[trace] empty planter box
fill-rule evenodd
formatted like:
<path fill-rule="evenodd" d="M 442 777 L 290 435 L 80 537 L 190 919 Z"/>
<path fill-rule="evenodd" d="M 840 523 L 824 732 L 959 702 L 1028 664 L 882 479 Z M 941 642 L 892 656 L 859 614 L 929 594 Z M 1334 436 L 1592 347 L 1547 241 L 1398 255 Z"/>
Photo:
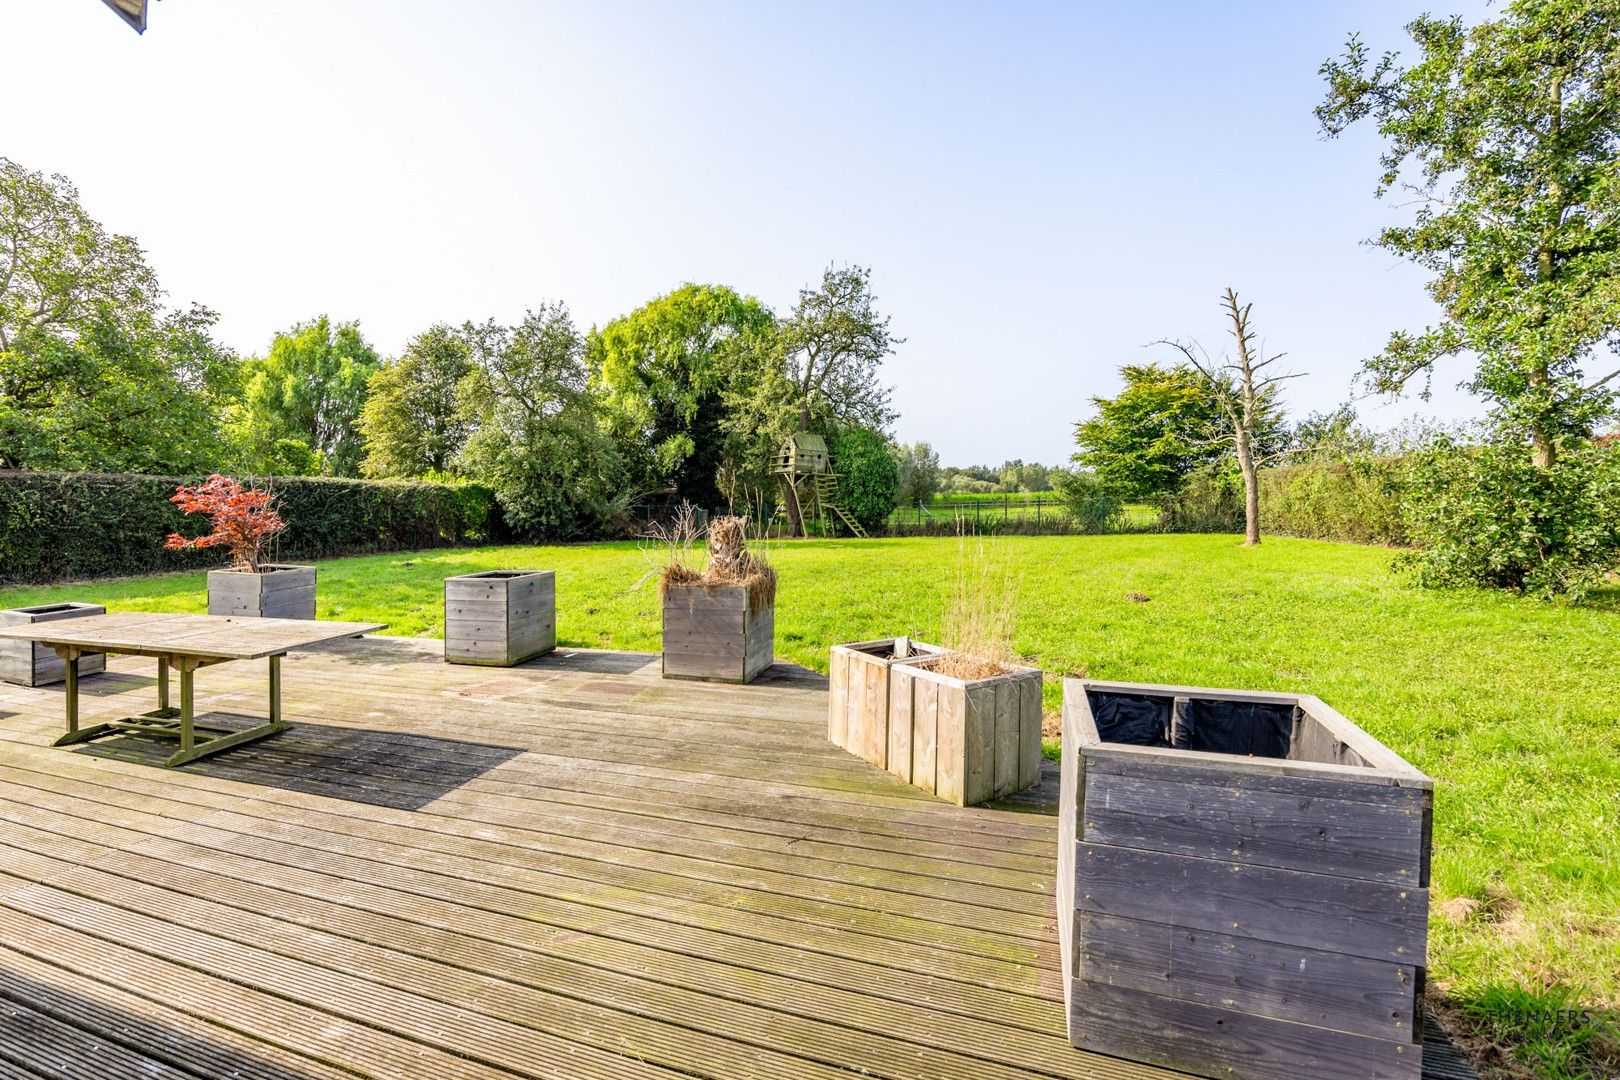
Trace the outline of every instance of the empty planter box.
<path fill-rule="evenodd" d="M 208 615 L 302 619 L 315 619 L 317 567 L 310 565 L 278 564 L 261 564 L 258 572 L 231 569 L 211 570 L 207 575 Z"/>
<path fill-rule="evenodd" d="M 447 578 L 444 584 L 445 608 L 445 660 L 454 663 L 494 666 L 511 666 L 556 648 L 555 595 L 554 571 L 499 570 Z"/>
<path fill-rule="evenodd" d="M 1420 1077 L 1433 782 L 1314 696 L 1069 680 L 1065 681 L 1058 905 L 1070 1041 L 1078 1047 L 1206 1076 L 1328 1080 Z"/>
<path fill-rule="evenodd" d="M 671 583 L 664 590 L 662 609 L 662 671 L 663 677 L 741 683 L 750 683 L 774 662 L 774 599 L 750 598 L 750 587 L 744 584 Z"/>
<path fill-rule="evenodd" d="M 965 680 L 934 671 L 942 655 L 922 655 L 887 664 L 887 708 L 884 767 L 902 780 L 959 805 L 970 805 L 1013 794 L 1039 782 L 1041 765 L 1041 671 L 1007 664 L 1005 672 L 981 679 Z M 861 677 L 863 698 L 875 674 L 870 661 L 846 656 L 846 672 Z M 878 723 L 876 702 L 863 707 L 861 724 Z M 834 710 L 838 710 L 840 693 L 836 686 L 832 692 Z M 858 692 L 851 681 L 845 699 Z"/>
<path fill-rule="evenodd" d="M 65 680 L 65 664 L 52 649 L 37 642 L 17 640 L 0 641 L 0 680 L 27 686 L 38 686 Z M 105 613 L 105 606 L 78 602 L 61 603 L 5 610 L 0 610 L 0 626 L 18 626 Z M 101 654 L 85 654 L 79 661 L 80 676 L 105 671 L 105 656 Z"/>

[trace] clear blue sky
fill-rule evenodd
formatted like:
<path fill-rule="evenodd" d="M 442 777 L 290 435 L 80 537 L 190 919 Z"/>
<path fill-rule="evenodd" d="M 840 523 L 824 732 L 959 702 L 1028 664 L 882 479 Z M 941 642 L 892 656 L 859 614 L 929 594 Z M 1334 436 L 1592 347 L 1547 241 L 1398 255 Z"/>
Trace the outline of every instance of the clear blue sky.
<path fill-rule="evenodd" d="M 1290 353 L 1292 409 L 1326 409 L 1349 397 L 1351 375 L 1393 327 L 1420 327 L 1434 317 L 1418 271 L 1361 242 L 1399 210 L 1372 199 L 1378 146 L 1371 131 L 1324 143 L 1309 111 L 1321 95 L 1316 68 L 1356 28 L 1377 48 L 1399 44 L 1418 0 L 1136 4 L 704 3 L 370 0 L 154 0 L 149 32 L 140 38 L 97 0 L 0 0 L 8 104 L 0 115 L 0 155 L 73 178 L 94 215 L 142 241 L 174 302 L 199 300 L 221 312 L 220 337 L 240 352 L 261 352 L 276 329 L 320 313 L 355 320 L 386 354 L 435 320 L 514 319 L 542 298 L 566 300 L 583 326 L 601 322 L 685 281 L 725 282 L 782 310 L 829 262 L 870 264 L 881 304 L 906 342 L 889 364 L 903 440 L 930 439 L 948 463 L 1065 459 L 1089 398 L 1116 389 L 1118 365 L 1154 356 L 1142 344 L 1166 336 L 1222 341 L 1217 295 L 1229 283 L 1251 300 L 1268 346 Z M 1363 401 L 1369 422 L 1387 428 L 1415 412 L 1456 418 L 1476 413 L 1455 368 L 1439 377 L 1433 403 Z M 1433 9 L 1478 16 L 1478 0 Z"/>

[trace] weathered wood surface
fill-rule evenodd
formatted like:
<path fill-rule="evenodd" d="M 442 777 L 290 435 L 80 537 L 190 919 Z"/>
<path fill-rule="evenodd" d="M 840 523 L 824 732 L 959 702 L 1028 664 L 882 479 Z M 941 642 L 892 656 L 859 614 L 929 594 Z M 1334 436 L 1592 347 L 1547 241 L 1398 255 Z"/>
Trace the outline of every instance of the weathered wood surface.
<path fill-rule="evenodd" d="M 887 687 L 889 732 L 883 733 L 884 758 L 888 770 L 927 792 L 958 805 L 973 805 L 1015 794 L 1039 782 L 1041 759 L 1041 672 L 1027 667 L 996 678 L 966 682 L 930 671 L 925 660 L 901 662 L 883 667 L 867 664 L 850 670 L 864 670 L 867 698 Z M 897 719 L 909 721 L 909 734 L 894 734 Z M 909 762 L 898 758 L 901 746 L 909 747 Z M 876 704 L 863 709 L 870 716 L 879 715 Z M 879 742 L 874 737 L 868 744 L 875 754 Z M 848 710 L 853 726 L 856 707 L 852 705 Z M 852 677 L 849 695 L 857 693 Z"/>
<path fill-rule="evenodd" d="M 516 669 L 443 665 L 438 641 L 342 640 L 286 657 L 286 734 L 173 774 L 146 765 L 168 748 L 129 740 L 64 752 L 43 747 L 59 726 L 59 693 L 0 685 L 0 1077 L 252 1077 L 270 1080 L 678 1077 L 1084 1078 L 1141 1080 L 1173 1073 L 1075 1050 L 1067 1044 L 1054 921 L 1055 779 L 1001 808 L 952 808 L 825 744 L 825 682 L 781 664 L 749 687 L 659 680 L 659 657 L 564 650 Z M 85 684 L 86 721 L 125 713 L 151 693 L 142 662 L 115 658 L 110 678 Z M 208 701 L 259 700 L 258 670 L 223 664 L 197 677 Z"/>
<path fill-rule="evenodd" d="M 0 680 L 27 686 L 40 686 L 63 681 L 66 675 L 64 661 L 51 649 L 37 642 L 6 640 L 0 642 Z M 60 603 L 0 611 L 0 627 L 21 626 L 79 618 L 105 613 L 105 606 L 80 602 Z M 104 671 L 104 657 L 98 653 L 81 657 L 79 668 L 80 677 Z"/>
<path fill-rule="evenodd" d="M 98 652 L 152 656 L 180 656 L 225 660 L 257 659 L 334 640 L 376 632 L 387 625 L 378 623 L 284 619 L 266 620 L 209 615 L 126 612 L 104 614 L 57 622 L 0 627 L 0 639 L 34 640 L 50 645 Z"/>
<path fill-rule="evenodd" d="M 751 609 L 745 585 L 677 585 L 666 588 L 663 601 L 662 636 L 663 673 L 667 678 L 739 683 L 750 683 L 774 663 L 774 606 L 769 604 L 757 611 Z"/>
<path fill-rule="evenodd" d="M 1199 703 L 1219 699 L 1226 691 L 1066 680 L 1059 902 L 1071 1038 L 1075 1045 L 1213 1076 L 1418 1077 L 1422 1059 L 1421 997 L 1426 958 L 1432 782 L 1318 700 L 1308 696 L 1234 695 L 1232 699 L 1291 709 L 1286 756 L 1272 758 L 1100 741 L 1090 690 L 1160 700 L 1172 732 Z"/>
<path fill-rule="evenodd" d="M 208 615 L 314 620 L 316 612 L 317 567 L 309 565 L 271 564 L 272 568 L 262 573 L 249 573 L 233 570 L 212 570 L 207 573 Z"/>
<path fill-rule="evenodd" d="M 912 728 L 913 717 L 911 695 L 891 696 L 889 669 L 897 663 L 924 656 L 939 655 L 940 647 L 920 642 L 908 642 L 905 657 L 894 656 L 896 638 L 834 645 L 829 654 L 829 696 L 828 741 L 907 782 L 912 782 L 914 742 Z"/>
<path fill-rule="evenodd" d="M 556 648 L 555 579 L 554 571 L 499 571 L 446 578 L 444 585 L 445 630 L 444 655 L 449 662 L 510 667 Z"/>

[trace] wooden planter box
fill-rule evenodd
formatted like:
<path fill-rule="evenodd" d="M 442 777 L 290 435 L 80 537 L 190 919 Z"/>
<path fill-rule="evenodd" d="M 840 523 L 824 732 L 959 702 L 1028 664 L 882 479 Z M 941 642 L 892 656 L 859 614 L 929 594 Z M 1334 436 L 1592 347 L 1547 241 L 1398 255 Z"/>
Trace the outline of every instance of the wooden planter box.
<path fill-rule="evenodd" d="M 970 805 L 1016 793 L 1039 782 L 1041 762 L 1041 671 L 1019 666 L 1006 674 L 968 682 L 930 670 L 936 658 L 926 656 L 888 664 L 888 711 L 885 767 L 901 779 L 958 805 Z M 849 671 L 860 671 L 861 661 L 849 664 Z"/>
<path fill-rule="evenodd" d="M 751 611 L 747 586 L 741 585 L 680 584 L 666 587 L 663 602 L 662 673 L 664 677 L 743 683 L 749 683 L 774 662 L 774 602 L 768 603 L 759 611 Z"/>
<path fill-rule="evenodd" d="M 491 571 L 447 578 L 444 583 L 445 625 L 444 655 L 447 662 L 491 666 L 511 666 L 552 650 L 556 647 L 555 580 L 554 571 Z"/>
<path fill-rule="evenodd" d="M 1337 1080 L 1420 1077 L 1433 782 L 1314 696 L 1065 680 L 1058 906 L 1070 1040 L 1075 1046 L 1205 1076 Z"/>
<path fill-rule="evenodd" d="M 261 573 L 252 573 L 231 569 L 209 571 L 207 576 L 208 610 L 209 615 L 301 619 L 314 619 L 316 610 L 316 566 L 280 564 L 261 564 Z"/>
<path fill-rule="evenodd" d="M 0 680 L 32 687 L 65 681 L 65 664 L 51 648 L 32 641 L 0 641 Z M 0 611 L 0 626 L 24 625 L 105 613 L 105 606 L 88 603 L 67 602 Z M 105 671 L 105 655 L 92 653 L 82 656 L 79 663 L 79 676 Z"/>
<path fill-rule="evenodd" d="M 890 725 L 890 669 L 894 664 L 941 654 L 941 647 L 905 639 L 904 654 L 896 657 L 896 644 L 903 639 L 889 639 L 836 645 L 830 650 L 828 739 L 841 748 L 910 781 L 910 727 L 892 729 Z"/>

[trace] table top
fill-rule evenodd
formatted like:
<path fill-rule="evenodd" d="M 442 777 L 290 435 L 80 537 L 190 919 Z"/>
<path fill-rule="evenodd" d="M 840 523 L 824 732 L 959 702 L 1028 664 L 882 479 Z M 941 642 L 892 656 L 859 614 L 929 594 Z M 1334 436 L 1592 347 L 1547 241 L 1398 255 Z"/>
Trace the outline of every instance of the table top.
<path fill-rule="evenodd" d="M 169 655 L 222 660 L 257 659 L 333 640 L 384 630 L 387 624 L 375 623 L 158 613 L 124 612 L 77 617 L 0 628 L 0 639 L 30 640 L 53 646 L 73 646 L 87 651 L 147 655 Z"/>

